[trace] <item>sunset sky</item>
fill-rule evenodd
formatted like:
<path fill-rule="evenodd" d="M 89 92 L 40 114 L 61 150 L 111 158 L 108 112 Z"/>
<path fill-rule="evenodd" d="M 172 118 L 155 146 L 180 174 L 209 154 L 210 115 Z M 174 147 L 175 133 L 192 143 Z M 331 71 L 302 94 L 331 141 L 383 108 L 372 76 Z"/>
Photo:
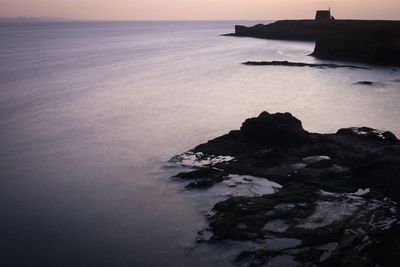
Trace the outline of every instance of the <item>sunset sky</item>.
<path fill-rule="evenodd" d="M 31 16 L 43 16 L 60 17 L 76 19 L 109 20 L 177 20 L 226 19 L 271 19 L 294 18 L 309 18 L 313 17 L 315 10 L 332 7 L 333 15 L 339 18 L 382 19 L 400 19 L 400 0 L 0 0 L 0 17 Z"/>

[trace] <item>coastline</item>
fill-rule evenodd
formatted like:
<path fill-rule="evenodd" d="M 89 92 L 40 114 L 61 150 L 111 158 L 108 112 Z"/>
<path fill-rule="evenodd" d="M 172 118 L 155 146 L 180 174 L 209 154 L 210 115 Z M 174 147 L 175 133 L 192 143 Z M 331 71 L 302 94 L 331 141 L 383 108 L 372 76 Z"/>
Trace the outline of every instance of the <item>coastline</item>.
<path fill-rule="evenodd" d="M 383 65 L 392 65 L 396 66 L 400 65 L 400 21 L 360 20 L 336 20 L 326 21 L 304 20 L 282 20 L 269 24 L 259 24 L 249 27 L 238 25 L 235 26 L 235 32 L 231 34 L 226 34 L 227 36 L 250 37 L 268 39 L 308 41 L 317 42 L 314 51 L 311 55 L 318 58 L 359 62 Z"/>
<path fill-rule="evenodd" d="M 2 171 L 7 177 L 2 180 L 3 196 L 3 261 L 10 266 L 45 265 L 55 266 L 62 262 L 71 266 L 89 265 L 160 266 L 232 266 L 231 257 L 253 247 L 260 247 L 258 240 L 250 241 L 246 250 L 241 244 L 247 242 L 235 241 L 226 247 L 223 240 L 196 244 L 197 231 L 204 229 L 213 204 L 234 196 L 251 197 L 255 194 L 271 194 L 285 186 L 262 177 L 228 174 L 230 178 L 204 190 L 194 188 L 185 191 L 184 186 L 196 181 L 170 177 L 187 169 L 165 163 L 170 157 L 235 128 L 250 115 L 255 115 L 267 107 L 271 111 L 287 110 L 301 119 L 306 130 L 327 134 L 349 125 L 370 125 L 380 129 L 391 130 L 399 137 L 398 116 L 399 85 L 398 72 L 374 66 L 372 70 L 271 67 L 250 67 L 238 63 L 248 60 L 272 59 L 281 61 L 317 63 L 314 58 L 307 56 L 314 49 L 311 42 L 289 42 L 244 38 L 219 37 L 220 32 L 230 32 L 233 22 L 203 23 L 67 23 L 3 25 L 1 77 L 4 87 L 2 107 Z M 285 224 L 276 220 L 265 227 L 266 231 L 285 228 Z M 212 157 L 212 163 L 227 161 L 230 157 Z M 206 239 L 210 232 L 201 231 L 199 241 Z M 189 164 L 194 155 L 185 155 L 184 163 Z M 298 241 L 290 239 L 288 244 L 295 245 Z M 246 226 L 239 223 L 239 229 Z"/>
<path fill-rule="evenodd" d="M 182 165 L 194 167 L 193 171 L 178 174 L 175 178 L 187 182 L 187 190 L 206 190 L 226 183 L 231 189 L 250 185 L 251 190 L 245 194 L 232 194 L 215 205 L 210 214 L 208 227 L 199 233 L 198 242 L 217 243 L 229 240 L 255 243 L 253 249 L 246 249 L 236 256 L 235 262 L 247 266 L 260 266 L 271 262 L 278 263 L 282 266 L 346 266 L 350 265 L 365 266 L 384 265 L 388 262 L 400 264 L 396 253 L 400 247 L 396 240 L 400 235 L 400 219 L 398 211 L 399 191 L 400 186 L 398 177 L 400 162 L 400 141 L 389 131 L 384 132 L 366 127 L 340 129 L 334 134 L 324 134 L 310 133 L 304 130 L 300 121 L 289 113 L 280 113 L 272 114 L 263 111 L 258 117 L 247 119 L 240 128 L 202 144 L 187 153 L 174 157 L 172 161 Z M 266 182 L 270 181 L 277 184 L 260 184 L 260 179 Z"/>

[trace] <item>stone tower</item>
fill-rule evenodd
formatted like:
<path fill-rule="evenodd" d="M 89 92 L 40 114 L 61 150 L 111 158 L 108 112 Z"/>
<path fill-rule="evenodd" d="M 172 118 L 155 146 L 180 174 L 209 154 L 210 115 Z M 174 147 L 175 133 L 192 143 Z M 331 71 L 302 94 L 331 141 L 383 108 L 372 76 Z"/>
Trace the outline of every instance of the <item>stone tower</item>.
<path fill-rule="evenodd" d="M 330 9 L 328 10 L 318 10 L 316 13 L 315 20 L 318 21 L 330 21 L 332 19 Z"/>

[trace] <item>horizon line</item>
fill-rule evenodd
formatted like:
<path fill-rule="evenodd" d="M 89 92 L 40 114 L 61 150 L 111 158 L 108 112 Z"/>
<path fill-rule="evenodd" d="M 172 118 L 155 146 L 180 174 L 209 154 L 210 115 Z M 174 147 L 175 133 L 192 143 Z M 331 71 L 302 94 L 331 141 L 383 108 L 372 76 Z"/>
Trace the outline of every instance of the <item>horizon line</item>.
<path fill-rule="evenodd" d="M 314 18 L 282 18 L 278 19 L 264 18 L 243 18 L 239 19 L 235 18 L 223 19 L 200 19 L 202 18 L 196 19 L 100 19 L 78 18 L 66 18 L 62 17 L 42 16 L 20 16 L 10 17 L 0 16 L 0 22 L 7 22 L 8 19 L 11 22 L 41 22 L 158 22 L 186 22 L 209 21 L 267 21 L 290 20 L 314 20 Z M 370 18 L 372 19 L 364 18 L 336 18 L 336 20 L 375 20 L 400 21 L 400 19 L 384 19 Z"/>

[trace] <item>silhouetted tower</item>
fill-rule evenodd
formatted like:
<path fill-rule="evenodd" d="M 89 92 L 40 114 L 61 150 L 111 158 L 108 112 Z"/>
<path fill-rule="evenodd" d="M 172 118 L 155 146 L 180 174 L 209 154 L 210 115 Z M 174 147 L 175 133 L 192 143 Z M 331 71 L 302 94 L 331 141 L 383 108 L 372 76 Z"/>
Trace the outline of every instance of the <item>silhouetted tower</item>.
<path fill-rule="evenodd" d="M 318 10 L 316 13 L 315 20 L 318 21 L 329 21 L 334 18 L 331 16 L 331 12 L 329 7 L 329 10 Z"/>

